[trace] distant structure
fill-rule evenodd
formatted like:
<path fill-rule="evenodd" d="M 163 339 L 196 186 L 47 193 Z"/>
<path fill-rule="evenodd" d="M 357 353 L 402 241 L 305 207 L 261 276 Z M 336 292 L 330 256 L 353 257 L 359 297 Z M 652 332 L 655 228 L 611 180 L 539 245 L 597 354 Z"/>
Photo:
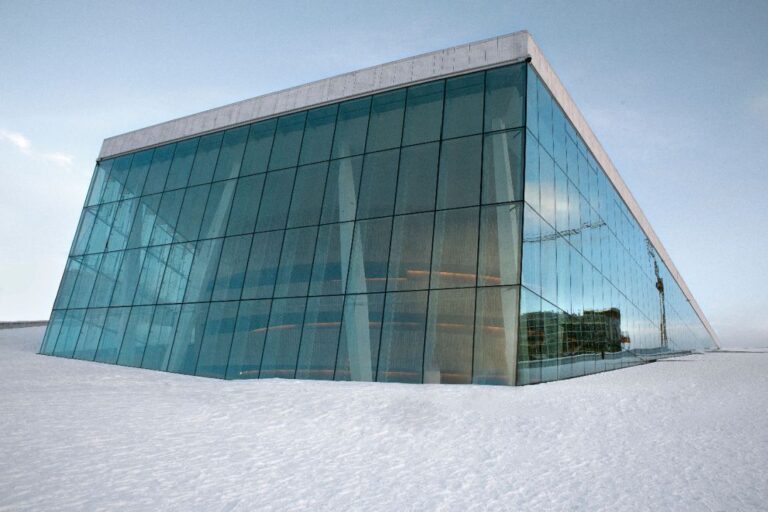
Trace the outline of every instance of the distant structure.
<path fill-rule="evenodd" d="M 426 383 L 531 384 L 619 368 L 690 350 L 715 347 L 718 339 L 640 209 L 574 103 L 527 32 L 520 32 L 393 62 L 288 89 L 106 139 L 103 144 L 40 353 L 44 354 L 218 378 L 294 378 Z"/>

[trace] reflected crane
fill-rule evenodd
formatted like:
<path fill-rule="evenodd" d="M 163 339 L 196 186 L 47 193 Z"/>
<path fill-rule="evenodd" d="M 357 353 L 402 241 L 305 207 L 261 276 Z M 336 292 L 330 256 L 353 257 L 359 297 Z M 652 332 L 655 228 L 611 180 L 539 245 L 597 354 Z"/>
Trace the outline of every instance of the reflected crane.
<path fill-rule="evenodd" d="M 649 255 L 653 261 L 654 271 L 656 278 L 656 288 L 659 294 L 660 310 L 660 338 L 662 347 L 667 348 L 668 346 L 668 338 L 666 320 L 665 299 L 665 295 L 663 279 L 661 278 L 655 252 L 649 240 L 646 240 Z"/>

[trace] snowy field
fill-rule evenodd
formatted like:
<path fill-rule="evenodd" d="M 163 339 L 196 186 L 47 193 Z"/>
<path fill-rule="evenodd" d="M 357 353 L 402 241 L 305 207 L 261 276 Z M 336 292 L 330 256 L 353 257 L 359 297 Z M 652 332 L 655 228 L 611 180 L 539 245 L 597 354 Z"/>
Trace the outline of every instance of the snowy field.
<path fill-rule="evenodd" d="M 301 510 L 537 510 L 656 510 L 731 511 L 768 509 L 768 353 L 733 352 L 691 356 L 567 381 L 517 388 L 296 381 L 220 381 L 35 355 L 44 328 L 0 330 L 0 510 L 167 510 L 192 511 Z"/>

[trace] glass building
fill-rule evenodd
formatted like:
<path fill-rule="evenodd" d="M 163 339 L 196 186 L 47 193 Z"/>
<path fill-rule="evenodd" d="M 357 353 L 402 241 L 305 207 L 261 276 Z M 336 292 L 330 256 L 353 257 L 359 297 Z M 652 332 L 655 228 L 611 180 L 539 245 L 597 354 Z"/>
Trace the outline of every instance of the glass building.
<path fill-rule="evenodd" d="M 717 347 L 716 336 L 592 132 L 528 34 L 521 32 L 391 63 L 298 87 L 107 139 L 98 160 L 40 352 L 49 355 L 217 378 L 286 378 L 428 383 L 527 384 L 561 379 L 635 365 L 682 352 Z"/>

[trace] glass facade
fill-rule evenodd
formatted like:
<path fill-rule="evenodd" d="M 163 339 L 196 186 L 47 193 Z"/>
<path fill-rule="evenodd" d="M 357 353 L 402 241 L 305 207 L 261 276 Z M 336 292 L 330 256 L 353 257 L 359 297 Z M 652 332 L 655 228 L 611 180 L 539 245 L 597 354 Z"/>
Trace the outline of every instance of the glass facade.
<path fill-rule="evenodd" d="M 294 113 L 100 161 L 96 167 L 40 353 L 214 378 L 293 378 L 425 383 L 527 384 L 581 375 L 645 362 L 651 357 L 712 345 L 711 338 L 605 174 L 533 70 L 522 63 L 410 86 Z"/>

